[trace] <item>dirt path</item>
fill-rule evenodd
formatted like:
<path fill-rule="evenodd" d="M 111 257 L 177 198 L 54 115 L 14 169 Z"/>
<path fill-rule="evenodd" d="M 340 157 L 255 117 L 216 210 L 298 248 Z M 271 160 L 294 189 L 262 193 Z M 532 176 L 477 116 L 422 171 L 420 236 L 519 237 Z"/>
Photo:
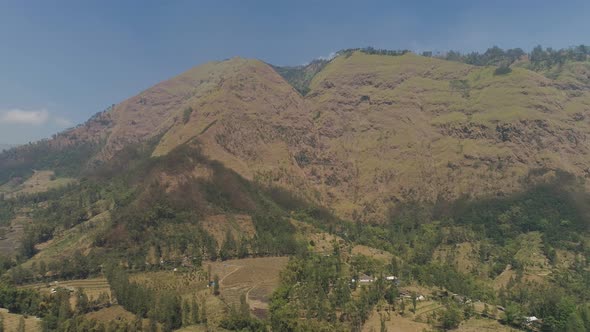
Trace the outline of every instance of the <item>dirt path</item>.
<path fill-rule="evenodd" d="M 243 266 L 235 265 L 234 265 L 229 264 L 224 266 L 230 266 L 237 267 L 234 270 L 227 274 L 222 277 L 219 281 L 220 287 L 222 286 L 224 280 L 228 277 L 242 268 L 243 268 Z"/>

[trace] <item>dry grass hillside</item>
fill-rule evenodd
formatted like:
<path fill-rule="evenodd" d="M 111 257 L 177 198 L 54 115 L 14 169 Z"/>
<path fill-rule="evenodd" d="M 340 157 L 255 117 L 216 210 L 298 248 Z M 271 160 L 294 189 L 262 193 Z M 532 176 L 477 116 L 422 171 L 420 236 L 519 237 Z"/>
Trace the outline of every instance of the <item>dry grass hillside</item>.
<path fill-rule="evenodd" d="M 128 144 L 159 137 L 154 155 L 164 155 L 177 146 L 197 137 L 207 157 L 219 161 L 248 179 L 287 187 L 334 209 L 340 216 L 367 221 L 382 220 L 389 206 L 408 200 L 451 200 L 463 195 L 474 196 L 499 195 L 519 191 L 531 170 L 547 169 L 540 177 L 551 177 L 554 170 L 563 170 L 584 177 L 589 174 L 590 164 L 588 141 L 590 126 L 587 114 L 590 110 L 590 66 L 586 63 L 571 63 L 547 73 L 537 73 L 518 65 L 508 74 L 496 75 L 493 67 L 480 67 L 410 54 L 399 56 L 372 55 L 354 52 L 336 57 L 315 74 L 303 96 L 269 65 L 261 61 L 238 58 L 205 64 L 159 84 L 94 117 L 91 121 L 59 136 L 53 144 L 62 145 L 73 139 L 100 141 L 104 143 L 95 159 L 108 159 Z M 197 176 L 208 176 L 195 169 Z"/>
<path fill-rule="evenodd" d="M 494 75 L 494 68 L 473 66 L 409 54 L 395 57 L 363 54 L 358 52 L 348 56 L 338 57 L 313 79 L 307 98 L 313 113 L 322 148 L 310 157 L 311 161 L 304 169 L 307 175 L 327 193 L 331 204 L 340 214 L 370 217 L 382 214 L 390 203 L 412 199 L 424 200 L 453 199 L 463 194 L 476 195 L 507 193 L 521 189 L 522 179 L 534 168 L 560 169 L 586 177 L 589 162 L 587 138 L 590 128 L 585 116 L 590 109 L 590 95 L 588 91 L 572 87 L 525 69 L 517 68 L 507 75 Z"/>

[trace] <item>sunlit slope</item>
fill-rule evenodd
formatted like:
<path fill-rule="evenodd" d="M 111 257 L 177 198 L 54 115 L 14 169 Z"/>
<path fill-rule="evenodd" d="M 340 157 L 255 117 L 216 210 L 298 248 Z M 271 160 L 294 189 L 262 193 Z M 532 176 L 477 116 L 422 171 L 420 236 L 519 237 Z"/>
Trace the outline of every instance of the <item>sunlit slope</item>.
<path fill-rule="evenodd" d="M 47 147 L 20 149 L 28 153 L 23 157 L 17 150 L 0 156 L 0 169 L 11 167 L 5 178 L 21 167 L 52 169 L 58 173 L 66 162 L 90 156 L 75 164 L 92 166 L 107 161 L 130 144 L 149 141 L 156 145 L 153 156 L 165 155 L 177 147 L 196 138 L 205 157 L 221 162 L 247 179 L 270 185 L 279 185 L 333 209 L 339 216 L 366 221 L 382 221 L 388 209 L 402 202 L 452 200 L 462 196 L 495 196 L 520 191 L 529 183 L 552 177 L 554 171 L 565 171 L 584 178 L 590 166 L 588 142 L 590 101 L 590 67 L 588 63 L 572 62 L 541 72 L 528 71 L 526 61 L 514 64 L 510 73 L 498 75 L 495 67 L 480 67 L 410 54 L 391 56 L 354 52 L 342 54 L 314 69 L 313 74 L 293 68 L 283 77 L 270 65 L 258 60 L 238 58 L 204 64 L 156 85 L 94 117 L 85 124 L 62 134 L 46 143 Z M 68 146 L 93 141 L 92 147 L 78 154 L 66 153 L 55 162 L 38 163 L 34 157 L 57 147 L 67 152 Z M 293 86 L 308 93 L 303 96 Z M 63 175 L 74 176 L 72 169 Z"/>
<path fill-rule="evenodd" d="M 320 136 L 323 149 L 318 150 L 313 162 L 304 169 L 309 173 L 322 174 L 317 180 L 331 196 L 331 205 L 348 216 L 380 214 L 392 203 L 414 199 L 421 200 L 453 199 L 463 195 L 482 195 L 508 193 L 522 189 L 524 177 L 533 169 L 544 168 L 552 170 L 560 169 L 585 177 L 589 162 L 587 136 L 590 129 L 586 116 L 590 95 L 587 89 L 567 87 L 561 78 L 554 80 L 523 68 L 515 68 L 510 74 L 496 75 L 493 67 L 479 67 L 409 54 L 398 56 L 369 55 L 358 52 L 351 55 L 338 57 L 313 79 L 308 97 Z"/>

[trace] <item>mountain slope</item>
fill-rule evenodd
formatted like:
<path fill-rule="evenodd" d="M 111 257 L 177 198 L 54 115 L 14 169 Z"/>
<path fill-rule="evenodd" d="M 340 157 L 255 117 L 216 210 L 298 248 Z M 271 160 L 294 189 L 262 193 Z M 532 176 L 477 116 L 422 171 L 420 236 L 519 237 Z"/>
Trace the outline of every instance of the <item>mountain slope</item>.
<path fill-rule="evenodd" d="M 508 193 L 523 189 L 522 181 L 533 169 L 562 170 L 584 177 L 589 165 L 587 138 L 590 128 L 584 114 L 589 111 L 589 91 L 569 89 L 562 84 L 530 71 L 516 68 L 508 75 L 495 75 L 493 68 L 472 66 L 408 54 L 395 57 L 362 54 L 358 52 L 348 56 L 338 57 L 313 79 L 308 100 L 317 119 L 315 123 L 320 133 L 322 146 L 327 146 L 306 171 L 324 173 L 324 179 L 334 179 L 326 188 L 334 197 L 330 204 L 349 217 L 354 213 L 369 215 L 399 201 L 416 200 L 452 200 L 464 195 L 477 196 Z M 320 160 L 325 160 L 326 156 L 331 160 L 325 167 Z"/>
<path fill-rule="evenodd" d="M 519 318 L 534 315 L 543 319 L 542 330 L 563 331 L 571 315 L 587 312 L 590 251 L 588 212 L 590 197 L 587 184 L 589 95 L 587 63 L 571 63 L 543 72 L 530 71 L 520 64 L 501 70 L 394 52 L 380 56 L 351 50 L 314 69 L 298 68 L 280 74 L 267 63 L 239 58 L 206 64 L 157 85 L 92 117 L 88 122 L 48 140 L 0 153 L 0 191 L 0 227 L 5 243 L 23 243 L 0 267 L 16 285 L 96 276 L 105 272 L 117 303 L 141 317 L 153 311 L 161 324 L 189 308 L 179 302 L 182 295 L 196 295 L 187 282 L 200 284 L 207 299 L 233 303 L 244 288 L 229 291 L 226 283 L 228 259 L 265 256 L 291 256 L 268 308 L 273 330 L 348 330 L 362 327 L 372 309 L 382 312 L 386 302 L 404 311 L 404 295 L 427 291 L 429 311 L 443 319 L 448 311 L 466 319 L 476 312 L 517 328 L 525 327 Z M 4 306 L 25 302 L 21 313 L 38 314 L 57 328 L 61 321 L 35 302 L 2 296 Z M 224 321 L 206 320 L 211 326 L 236 327 L 235 312 L 208 305 L 202 308 Z M 173 289 L 130 283 L 127 273 L 136 278 L 149 271 L 148 282 L 156 273 L 175 284 Z M 222 259 L 221 293 L 205 289 L 212 274 L 204 266 Z M 365 287 L 349 286 L 361 276 L 397 275 L 400 285 L 379 278 Z M 34 171 L 65 185 L 50 190 L 36 177 L 29 177 Z M 512 315 L 487 311 L 500 305 Z M 414 319 L 423 321 L 426 312 L 419 307 Z M 70 305 L 70 296 L 51 297 Z M 305 87 L 305 97 L 293 87 Z"/>
<path fill-rule="evenodd" d="M 451 201 L 463 196 L 504 195 L 522 190 L 529 184 L 549 178 L 558 169 L 584 178 L 590 166 L 588 143 L 590 128 L 586 113 L 590 110 L 587 63 L 570 63 L 551 75 L 544 75 L 515 66 L 509 74 L 497 75 L 493 67 L 480 67 L 410 54 L 391 56 L 350 52 L 314 68 L 312 78 L 306 96 L 302 96 L 271 66 L 260 61 L 237 58 L 205 64 L 155 86 L 97 115 L 86 123 L 47 142 L 52 148 L 92 141 L 97 150 L 88 166 L 107 161 L 128 145 L 156 139 L 153 156 L 160 156 L 193 139 L 197 139 L 205 157 L 219 161 L 245 178 L 269 185 L 280 185 L 333 209 L 339 216 L 367 221 L 382 221 L 389 208 L 401 202 L 416 201 Z M 0 164 L 7 163 L 7 155 L 1 155 Z"/>

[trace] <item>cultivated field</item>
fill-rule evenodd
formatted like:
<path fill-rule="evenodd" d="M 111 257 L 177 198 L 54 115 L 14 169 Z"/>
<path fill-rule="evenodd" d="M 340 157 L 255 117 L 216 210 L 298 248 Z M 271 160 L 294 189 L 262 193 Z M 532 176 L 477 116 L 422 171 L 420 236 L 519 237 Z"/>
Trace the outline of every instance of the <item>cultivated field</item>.
<path fill-rule="evenodd" d="M 4 332 L 14 332 L 18 331 L 19 321 L 22 315 L 14 314 L 10 313 L 5 309 L 0 309 L 0 314 L 3 318 L 4 322 Z M 30 317 L 25 318 L 25 331 L 30 332 L 34 332 L 41 331 L 40 321 L 38 318 L 29 316 Z"/>
<path fill-rule="evenodd" d="M 391 253 L 378 249 L 363 245 L 357 245 L 352 248 L 351 253 L 353 255 L 362 255 L 370 257 L 381 261 L 384 263 L 390 263 L 393 256 Z"/>
<path fill-rule="evenodd" d="M 42 294 L 49 294 L 53 288 L 61 287 L 70 289 L 75 290 L 79 288 L 84 290 L 90 300 L 97 299 L 101 293 L 106 293 L 111 296 L 110 288 L 108 283 L 105 278 L 93 278 L 89 279 L 84 279 L 44 283 L 32 284 L 24 286 L 24 288 L 32 288 L 38 291 Z"/>
<path fill-rule="evenodd" d="M 490 319 L 480 318 L 473 318 L 464 322 L 454 331 L 461 332 L 483 332 L 487 331 L 501 332 L 505 332 L 520 331 L 513 328 L 508 327 L 499 323 L 498 321 Z"/>
<path fill-rule="evenodd" d="M 216 262 L 211 264 L 212 275 L 217 274 L 220 278 L 220 289 L 221 293 L 220 298 L 229 306 L 235 305 L 238 308 L 241 294 L 246 294 L 246 298 L 253 313 L 257 316 L 263 318 L 267 316 L 270 296 L 279 283 L 279 272 L 284 269 L 288 261 L 288 257 L 269 257 L 267 258 L 252 258 L 237 260 L 230 260 L 223 262 Z"/>
<path fill-rule="evenodd" d="M 74 179 L 66 178 L 56 178 L 53 171 L 45 170 L 43 171 L 34 171 L 33 175 L 21 184 L 16 186 L 8 185 L 4 185 L 0 188 L 0 192 L 5 192 L 7 197 L 15 197 L 21 194 L 29 194 L 38 193 L 61 187 L 74 182 Z"/>
<path fill-rule="evenodd" d="M 201 271 L 180 272 L 168 271 L 158 271 L 156 272 L 144 272 L 130 275 L 130 279 L 157 291 L 173 292 L 180 295 L 184 298 L 191 298 L 207 288 L 207 279 L 205 274 Z"/>
<path fill-rule="evenodd" d="M 381 315 L 383 315 L 385 322 L 386 327 L 388 332 L 420 332 L 427 330 L 431 328 L 428 324 L 413 321 L 409 316 L 403 316 L 398 314 L 394 312 L 387 313 L 383 311 L 379 314 L 375 309 L 363 327 L 363 331 L 367 332 L 374 331 L 380 331 L 380 327 Z"/>
<path fill-rule="evenodd" d="M 31 220 L 27 215 L 27 211 L 21 211 L 23 210 L 17 212 L 16 216 L 10 223 L 10 225 L 4 227 L 0 227 L 0 232 L 2 232 L 0 239 L 0 254 L 10 257 L 10 256 L 14 255 L 21 245 L 21 239 L 24 234 L 24 226 L 31 222 Z"/>
<path fill-rule="evenodd" d="M 122 321 L 124 320 L 128 322 L 133 322 L 135 319 L 135 315 L 130 312 L 126 310 L 121 306 L 117 305 L 113 305 L 113 306 L 106 308 L 93 312 L 87 313 L 86 316 L 89 319 L 94 319 L 100 322 L 109 322 L 113 320 Z"/>

